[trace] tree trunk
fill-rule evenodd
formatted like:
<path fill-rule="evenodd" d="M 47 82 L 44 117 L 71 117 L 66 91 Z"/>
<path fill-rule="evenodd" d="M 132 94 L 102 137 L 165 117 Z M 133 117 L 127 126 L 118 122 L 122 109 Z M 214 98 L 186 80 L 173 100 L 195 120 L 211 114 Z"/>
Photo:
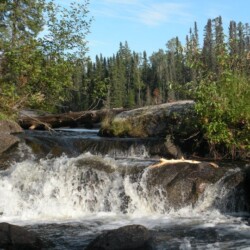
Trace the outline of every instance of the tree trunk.
<path fill-rule="evenodd" d="M 54 128 L 65 127 L 76 127 L 82 125 L 87 128 L 92 128 L 96 124 L 100 123 L 104 118 L 108 116 L 113 116 L 125 110 L 123 109 L 104 109 L 102 110 L 96 110 L 76 112 L 72 112 L 60 114 L 54 114 L 39 116 L 31 116 L 27 114 L 22 114 L 19 119 L 19 124 L 22 128 L 27 129 L 36 129 L 45 130 L 43 129 L 49 130 Z"/>

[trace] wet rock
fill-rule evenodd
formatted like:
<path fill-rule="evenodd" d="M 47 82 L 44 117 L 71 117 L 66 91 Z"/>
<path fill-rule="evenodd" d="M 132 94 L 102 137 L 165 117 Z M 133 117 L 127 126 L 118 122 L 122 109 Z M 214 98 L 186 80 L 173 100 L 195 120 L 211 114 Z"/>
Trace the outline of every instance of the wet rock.
<path fill-rule="evenodd" d="M 22 250 L 28 250 L 28 249 L 32 250 L 36 250 L 43 249 L 44 245 L 42 241 L 35 233 L 27 231 L 27 230 L 19 226 L 13 225 L 6 223 L 0 223 L 0 247 L 1 249 Z"/>
<path fill-rule="evenodd" d="M 161 198 L 166 200 L 166 204 L 167 208 L 179 209 L 182 207 L 190 205 L 194 205 L 200 196 L 205 190 L 208 185 L 214 183 L 220 179 L 224 175 L 225 171 L 221 168 L 215 168 L 208 163 L 203 162 L 199 164 L 193 164 L 185 162 L 180 163 L 169 164 L 158 167 L 148 169 L 147 184 L 147 189 L 151 196 L 155 196 L 157 199 L 157 196 L 161 195 Z"/>
<path fill-rule="evenodd" d="M 87 157 L 83 159 L 79 159 L 76 163 L 76 166 L 80 168 L 83 167 L 87 167 L 91 169 L 94 169 L 99 171 L 103 171 L 110 174 L 114 172 L 115 170 L 115 169 L 112 165 L 107 163 L 104 161 L 103 161 L 101 157 L 95 156 L 97 157 Z"/>
<path fill-rule="evenodd" d="M 87 246 L 86 250 L 147 250 L 152 249 L 150 242 L 151 240 L 151 235 L 147 228 L 143 226 L 139 225 L 129 225 L 113 230 L 112 230 L 105 232 L 100 235 L 93 241 Z"/>
<path fill-rule="evenodd" d="M 229 212 L 237 212 L 250 211 L 250 204 L 248 199 L 247 198 L 247 189 L 245 188 L 247 183 L 248 183 L 246 173 L 244 170 L 236 169 L 232 170 L 229 170 L 223 177 L 219 182 L 219 186 L 221 186 L 221 188 L 217 190 L 214 201 L 213 206 L 220 210 L 220 211 L 224 213 Z"/>
<path fill-rule="evenodd" d="M 13 134 L 20 133 L 22 132 L 22 128 L 16 123 L 11 121 L 0 121 L 0 154 L 1 154 L 17 144 L 19 142 L 19 138 L 13 135 Z"/>

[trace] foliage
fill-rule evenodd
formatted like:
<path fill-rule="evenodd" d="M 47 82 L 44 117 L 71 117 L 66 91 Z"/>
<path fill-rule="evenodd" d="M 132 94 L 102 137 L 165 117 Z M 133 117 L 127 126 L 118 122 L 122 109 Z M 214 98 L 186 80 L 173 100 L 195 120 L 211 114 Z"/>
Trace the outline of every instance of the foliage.
<path fill-rule="evenodd" d="M 5 0 L 0 3 L 0 27 L 1 31 L 0 42 L 0 90 L 1 112 L 7 114 L 17 113 L 21 109 L 25 107 L 37 108 L 52 111 L 59 110 L 64 103 L 71 98 L 72 89 L 75 89 L 72 75 L 79 59 L 84 61 L 87 49 L 86 42 L 86 36 L 89 32 L 91 19 L 87 20 L 88 8 L 88 0 L 83 0 L 82 3 L 71 3 L 69 8 L 65 9 L 55 5 L 52 0 L 50 3 L 43 0 Z M 46 24 L 45 36 L 40 34 L 44 28 Z"/>
<path fill-rule="evenodd" d="M 41 39 L 45 52 L 51 54 L 55 57 L 57 56 L 73 60 L 74 58 L 81 59 L 85 59 L 85 55 L 87 50 L 87 45 L 86 36 L 89 32 L 90 22 L 91 24 L 92 19 L 86 20 L 86 16 L 88 15 L 88 1 L 86 0 L 81 3 L 71 2 L 69 8 L 63 8 L 59 5 L 57 5 L 52 1 L 48 2 L 45 8 L 47 30 L 45 36 Z"/>
<path fill-rule="evenodd" d="M 250 103 L 249 98 L 250 94 L 249 85 L 250 83 L 247 77 L 233 73 L 230 71 L 226 71 L 221 74 L 219 78 L 215 80 L 209 75 L 201 81 L 196 93 L 197 99 L 196 110 L 200 116 L 205 135 L 210 145 L 211 154 L 212 152 L 215 157 L 219 157 L 223 152 L 224 157 L 236 158 L 237 157 L 243 157 L 250 149 Z"/>

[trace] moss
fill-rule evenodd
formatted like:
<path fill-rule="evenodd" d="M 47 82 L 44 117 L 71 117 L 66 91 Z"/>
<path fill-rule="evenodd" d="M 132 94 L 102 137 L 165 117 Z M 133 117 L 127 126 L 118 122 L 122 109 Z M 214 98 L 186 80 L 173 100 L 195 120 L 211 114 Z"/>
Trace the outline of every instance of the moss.
<path fill-rule="evenodd" d="M 0 112 L 0 120 L 8 120 L 9 117 L 5 114 Z"/>
<path fill-rule="evenodd" d="M 17 115 L 18 114 L 14 113 L 0 112 L 0 120 L 6 120 L 13 121 L 17 121 Z"/>
<path fill-rule="evenodd" d="M 113 135 L 116 136 L 125 136 L 131 134 L 128 132 L 130 132 L 132 127 L 131 123 L 127 120 L 119 120 L 111 122 L 110 126 L 110 130 L 111 130 Z"/>

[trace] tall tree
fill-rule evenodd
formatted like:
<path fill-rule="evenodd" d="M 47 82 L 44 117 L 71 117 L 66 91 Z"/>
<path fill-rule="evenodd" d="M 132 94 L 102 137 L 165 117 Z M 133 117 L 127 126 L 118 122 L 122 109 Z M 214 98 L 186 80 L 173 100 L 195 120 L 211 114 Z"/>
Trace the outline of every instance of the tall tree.
<path fill-rule="evenodd" d="M 210 19 L 209 18 L 205 27 L 204 36 L 204 40 L 202 52 L 203 61 L 205 68 L 212 70 L 212 71 L 215 70 L 215 66 L 214 47 L 214 40 L 213 42 L 214 37 L 212 27 L 212 20 Z"/>
<path fill-rule="evenodd" d="M 39 69 L 42 58 L 40 51 L 38 49 L 38 43 L 36 39 L 39 32 L 43 29 L 44 21 L 43 15 L 44 1 L 40 0 L 30 1 L 32 0 L 5 0 L 1 2 L 0 8 L 1 12 L 0 20 L 1 34 L 0 38 L 1 64 L 0 87 L 3 94 L 1 97 L 1 105 L 12 109 L 12 111 L 18 109 L 20 105 L 27 103 L 27 99 L 32 100 L 36 95 L 31 95 L 27 92 L 30 90 L 30 84 L 33 83 L 39 74 Z M 36 100 L 40 100 L 40 94 L 38 94 L 39 98 Z"/>
<path fill-rule="evenodd" d="M 125 95 L 126 96 L 125 101 L 127 103 L 123 103 L 128 107 L 131 106 L 129 102 L 132 98 L 133 99 L 134 92 L 131 79 L 131 60 L 132 56 L 131 51 L 128 45 L 128 43 L 126 40 L 125 43 L 120 43 L 118 54 L 120 60 L 119 62 L 121 63 L 119 68 L 124 69 L 125 90 L 126 88 Z"/>
<path fill-rule="evenodd" d="M 89 30 L 90 21 L 87 18 L 87 0 L 82 4 L 72 3 L 67 10 L 55 6 L 53 2 L 48 3 L 43 0 L 4 0 L 0 2 L 0 27 L 1 31 L 0 42 L 1 58 L 0 73 L 0 101 L 2 106 L 16 109 L 22 106 L 43 107 L 41 108 L 54 109 L 60 106 L 70 95 L 69 87 L 75 90 L 72 74 L 80 59 L 83 60 L 86 50 L 86 42 L 85 37 Z M 38 36 L 45 26 L 46 23 L 47 34 L 42 38 Z"/>

